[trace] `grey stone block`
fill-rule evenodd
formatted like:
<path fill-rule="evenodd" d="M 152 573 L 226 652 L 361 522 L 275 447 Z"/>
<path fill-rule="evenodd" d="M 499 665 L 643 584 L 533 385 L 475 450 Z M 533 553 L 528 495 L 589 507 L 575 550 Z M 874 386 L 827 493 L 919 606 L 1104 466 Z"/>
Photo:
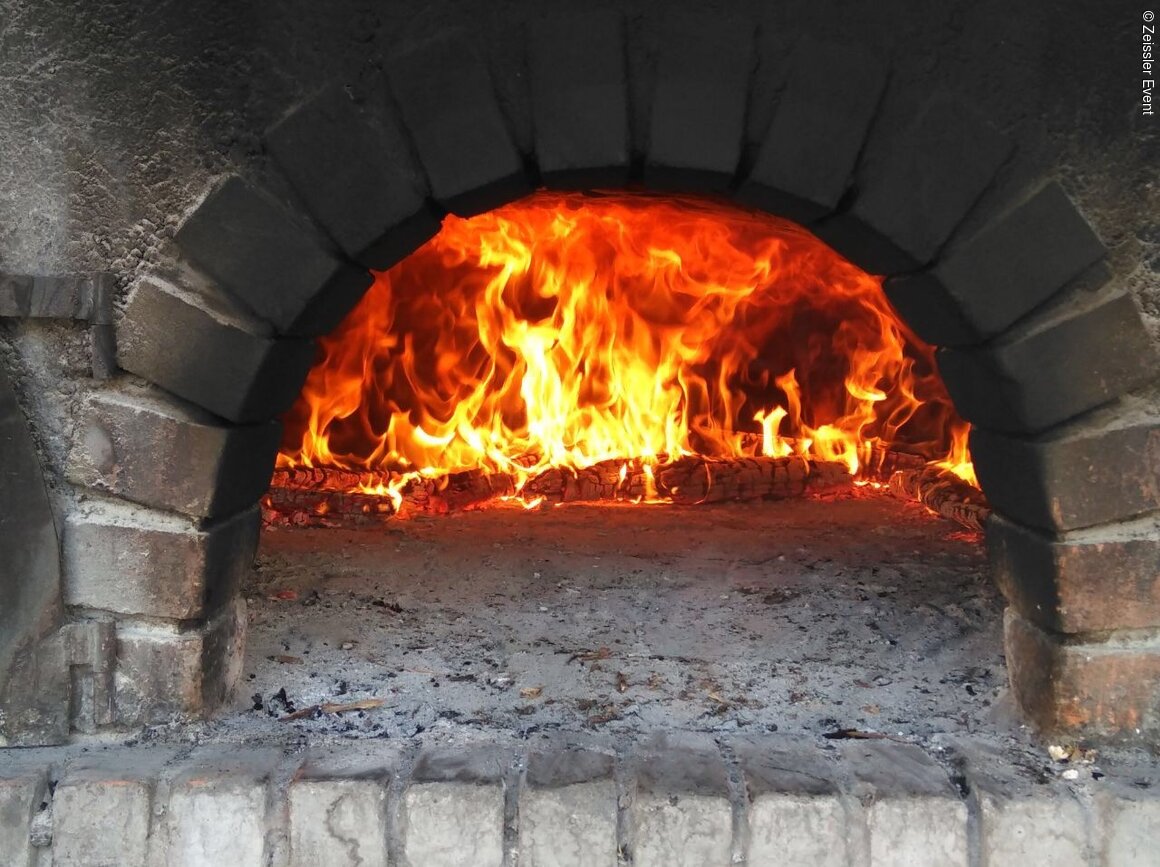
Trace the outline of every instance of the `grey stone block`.
<path fill-rule="evenodd" d="M 1160 411 L 1145 398 L 1125 396 L 1108 407 L 1086 415 L 1044 435 L 1030 439 L 1010 436 L 979 428 L 971 429 L 970 451 L 979 480 L 993 508 L 1020 522 L 1047 531 L 1058 532 L 1113 522 L 1160 509 Z"/>
<path fill-rule="evenodd" d="M 160 277 L 146 276 L 135 285 L 118 328 L 118 359 L 120 366 L 229 421 L 246 423 L 264 421 L 287 410 L 298 395 L 315 355 L 314 342 L 300 339 L 273 339 L 252 334 L 220 315 L 197 303 L 195 297 Z"/>
<path fill-rule="evenodd" d="M 348 256 L 369 269 L 386 270 L 439 231 L 439 218 L 427 205 L 425 180 L 393 110 L 386 106 L 378 116 L 351 101 L 345 86 L 335 82 L 293 110 L 265 134 L 267 147 L 311 212 Z"/>
<path fill-rule="evenodd" d="M 644 172 L 646 186 L 662 188 L 724 190 L 732 181 L 739 164 L 745 131 L 745 111 L 753 59 L 755 23 L 745 15 L 672 12 L 664 20 L 657 63 Z"/>
<path fill-rule="evenodd" d="M 220 608 L 232 596 L 251 567 L 258 542 L 261 515 L 257 506 L 204 528 L 184 517 L 111 501 L 87 504 L 67 517 L 63 537 L 63 551 L 65 575 L 64 596 L 67 605 L 134 615 L 183 620 L 195 619 Z"/>
<path fill-rule="evenodd" d="M 319 233 L 305 220 L 293 215 L 273 196 L 239 176 L 231 176 L 214 189 L 178 230 L 175 241 L 183 252 L 233 297 L 281 333 L 312 336 L 327 333 L 336 326 L 372 283 L 371 274 L 332 255 Z"/>
<path fill-rule="evenodd" d="M 533 751 L 528 758 L 527 784 L 520 798 L 519 827 L 520 863 L 535 867 L 614 867 L 617 863 L 617 793 L 613 773 L 615 761 L 611 755 L 591 750 L 562 749 L 551 751 Z"/>
<path fill-rule="evenodd" d="M 1011 142 L 988 125 L 980 114 L 960 99 L 937 96 L 922 106 L 908 123 L 897 125 L 875 123 L 855 175 L 856 196 L 848 209 L 818 224 L 813 230 L 832 247 L 865 270 L 875 274 L 892 274 L 913 270 L 931 261 L 989 184 L 1012 150 Z"/>
<path fill-rule="evenodd" d="M 321 779 L 301 778 L 292 782 L 289 789 L 290 864 L 295 867 L 387 867 L 386 787 L 382 781 L 350 779 Z"/>
<path fill-rule="evenodd" d="M 874 867 L 906 867 L 917 863 L 934 867 L 964 867 L 968 864 L 967 807 L 951 787 L 947 774 L 918 747 L 886 741 L 851 741 L 841 743 L 839 747 L 852 781 L 851 793 L 864 804 L 866 828 L 869 840 L 870 864 Z"/>
<path fill-rule="evenodd" d="M 885 64 L 865 50 L 850 44 L 837 45 L 803 37 L 793 51 L 788 77 L 751 171 L 737 192 L 737 198 L 744 203 L 799 222 L 810 222 L 833 212 L 852 181 L 856 161 L 885 86 L 887 70 Z"/>
<path fill-rule="evenodd" d="M 71 766 L 58 783 L 53 796 L 53 864 L 62 867 L 145 867 L 148 861 L 154 780 L 164 763 L 173 757 L 175 750 L 147 750 L 134 750 L 131 757 L 119 752 L 85 757 Z"/>
<path fill-rule="evenodd" d="M 488 68 L 465 38 L 443 37 L 388 59 L 387 65 L 391 88 L 427 173 L 433 195 L 442 206 L 463 217 L 486 211 L 529 193 L 533 189 L 524 171 L 522 159 L 511 139 L 495 97 Z"/>
<path fill-rule="evenodd" d="M 1118 772 L 1123 774 L 1123 781 L 1112 781 L 1094 794 L 1094 806 L 1103 828 L 1101 863 L 1113 867 L 1153 867 L 1157 859 L 1157 842 L 1160 838 L 1160 778 L 1155 763 L 1142 767 L 1124 767 Z M 1138 781 L 1147 785 L 1133 785 L 1129 781 Z"/>
<path fill-rule="evenodd" d="M 281 432 L 279 423 L 224 428 L 202 411 L 155 394 L 128 390 L 97 392 L 87 401 L 68 460 L 67 473 L 70 481 L 149 506 L 176 511 L 196 517 L 213 517 L 234 514 L 253 505 L 268 487 Z"/>
<path fill-rule="evenodd" d="M 742 768 L 750 801 L 748 857 L 753 864 L 808 864 L 820 867 L 840 867 L 854 861 L 849 849 L 846 811 L 838 785 L 838 769 L 835 762 L 824 755 L 813 741 L 805 738 L 775 737 L 735 743 L 734 749 Z"/>
<path fill-rule="evenodd" d="M 272 775 L 281 757 L 277 750 L 256 750 L 237 746 L 228 748 L 211 748 L 197 752 L 179 768 L 172 779 L 164 822 L 168 835 L 168 863 L 177 867 L 208 867 L 212 865 L 258 865 L 267 863 L 267 793 Z"/>
<path fill-rule="evenodd" d="M 32 819 L 47 797 L 47 771 L 43 769 L 19 766 L 14 763 L 0 763 L 0 856 L 13 867 L 33 867 L 36 862 L 36 853 L 29 836 Z"/>
<path fill-rule="evenodd" d="M 994 747 L 982 742 L 958 738 L 954 743 L 971 795 L 979 805 L 980 862 L 983 867 L 1024 867 L 1029 864 L 1042 863 L 1067 867 L 1084 867 L 1089 864 L 1088 821 L 1081 804 L 1063 783 L 1032 782 Z"/>
<path fill-rule="evenodd" d="M 537 160 L 545 185 L 554 188 L 581 188 L 621 186 L 628 181 L 630 147 L 629 142 L 624 23 L 620 12 L 587 11 L 581 14 L 559 15 L 538 19 L 529 26 L 528 55 Z"/>
<path fill-rule="evenodd" d="M 420 753 L 400 806 L 400 827 L 404 853 L 410 864 L 443 867 L 468 864 L 484 867 L 499 867 L 503 860 L 504 775 L 511 760 L 510 752 L 489 746 L 462 749 L 434 748 Z"/>
<path fill-rule="evenodd" d="M 1105 255 L 1105 247 L 1058 183 L 1052 182 L 945 255 L 931 271 L 888 279 L 884 286 L 888 298 L 909 325 L 928 343 L 954 346 L 978 343 L 998 334 L 1045 301 Z"/>
<path fill-rule="evenodd" d="M 638 759 L 637 792 L 631 806 L 633 863 L 639 867 L 701 867 L 708 864 L 728 864 L 731 858 L 732 840 L 732 813 L 726 770 L 712 738 L 689 735 L 658 737 L 644 747 Z"/>
<path fill-rule="evenodd" d="M 114 678 L 116 720 L 120 725 L 165 724 L 205 715 L 218 708 L 229 698 L 240 679 L 246 626 L 244 600 L 237 599 L 206 624 L 193 628 L 180 629 L 140 625 L 119 627 L 117 633 L 117 666 Z"/>
<path fill-rule="evenodd" d="M 936 356 L 940 373 L 960 415 L 980 427 L 1002 433 L 1035 434 L 1106 403 L 1157 376 L 1156 354 L 1130 293 L 1109 292 L 1051 312 L 992 343 L 976 349 L 940 349 Z"/>

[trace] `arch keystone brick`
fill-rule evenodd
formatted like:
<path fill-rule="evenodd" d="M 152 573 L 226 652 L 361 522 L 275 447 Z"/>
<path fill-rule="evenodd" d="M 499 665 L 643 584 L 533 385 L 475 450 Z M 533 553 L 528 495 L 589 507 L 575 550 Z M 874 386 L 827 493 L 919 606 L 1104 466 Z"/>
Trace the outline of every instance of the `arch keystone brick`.
<path fill-rule="evenodd" d="M 850 184 L 858 155 L 886 84 L 887 67 L 868 52 L 855 46 L 826 43 L 803 37 L 793 52 L 787 81 L 774 110 L 772 121 L 760 146 L 753 168 L 737 193 L 738 201 L 801 222 L 810 222 L 832 213 Z"/>
<path fill-rule="evenodd" d="M 252 183 L 236 175 L 224 180 L 187 219 L 175 236 L 181 250 L 238 301 L 283 334 L 315 336 L 332 330 L 371 284 L 372 277 L 365 271 L 332 255 L 320 234 L 304 220 L 290 213 L 278 200 Z"/>
<path fill-rule="evenodd" d="M 423 164 L 435 199 L 450 212 L 467 218 L 532 192 L 532 187 L 499 108 L 487 66 L 463 37 L 444 37 L 387 60 L 390 85 Z"/>
<path fill-rule="evenodd" d="M 652 103 L 644 175 L 647 186 L 668 189 L 722 191 L 729 186 L 739 165 L 745 132 L 745 110 L 753 62 L 755 25 L 748 17 L 730 18 L 719 15 L 671 13 L 664 21 Z"/>
<path fill-rule="evenodd" d="M 619 12 L 596 12 L 539 18 L 529 27 L 528 52 L 536 157 L 544 182 L 548 187 L 570 189 L 625 185 L 629 176 L 628 100 L 623 17 Z"/>
<path fill-rule="evenodd" d="M 265 134 L 267 147 L 313 215 L 348 257 L 369 269 L 386 270 L 430 238 L 439 229 L 440 219 L 428 206 L 422 168 L 414 164 L 409 145 L 391 106 L 383 106 L 381 119 L 353 103 L 342 84 L 331 84 L 299 106 Z"/>

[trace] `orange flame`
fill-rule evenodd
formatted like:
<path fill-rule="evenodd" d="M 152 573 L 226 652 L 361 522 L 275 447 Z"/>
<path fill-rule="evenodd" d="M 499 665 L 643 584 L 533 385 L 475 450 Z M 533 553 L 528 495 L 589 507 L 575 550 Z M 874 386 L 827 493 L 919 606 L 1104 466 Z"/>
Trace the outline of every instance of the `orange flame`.
<path fill-rule="evenodd" d="M 608 459 L 638 459 L 652 479 L 651 465 L 692 453 L 719 456 L 799 454 L 844 462 L 856 474 L 876 443 L 903 446 L 971 478 L 965 423 L 957 419 L 934 368 L 931 352 L 893 315 L 878 279 L 858 270 L 798 225 L 722 204 L 693 198 L 543 193 L 470 219 L 448 216 L 437 236 L 391 270 L 380 273 L 359 305 L 321 345 L 321 355 L 287 421 L 279 466 L 328 466 L 372 472 L 362 490 L 397 499 L 407 479 L 472 469 L 509 473 L 523 480 L 551 466 L 581 468 Z"/>

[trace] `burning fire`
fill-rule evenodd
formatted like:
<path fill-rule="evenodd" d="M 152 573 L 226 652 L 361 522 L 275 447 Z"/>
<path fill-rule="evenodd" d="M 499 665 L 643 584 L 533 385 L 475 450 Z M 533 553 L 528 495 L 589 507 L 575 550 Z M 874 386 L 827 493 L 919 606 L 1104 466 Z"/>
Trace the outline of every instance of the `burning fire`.
<path fill-rule="evenodd" d="M 392 269 L 379 273 L 364 299 L 321 345 L 321 355 L 287 421 L 280 467 L 335 467 L 367 473 L 361 490 L 397 498 L 408 480 L 474 469 L 526 479 L 550 467 L 581 468 L 612 459 L 636 462 L 652 477 L 652 467 L 690 455 L 721 457 L 800 455 L 843 463 L 856 474 L 877 443 L 915 452 L 973 481 L 966 441 L 967 425 L 956 417 L 933 365 L 932 353 L 894 316 L 878 279 L 862 272 L 796 224 L 693 198 L 542 193 L 471 219 L 448 216 L 437 236 Z"/>

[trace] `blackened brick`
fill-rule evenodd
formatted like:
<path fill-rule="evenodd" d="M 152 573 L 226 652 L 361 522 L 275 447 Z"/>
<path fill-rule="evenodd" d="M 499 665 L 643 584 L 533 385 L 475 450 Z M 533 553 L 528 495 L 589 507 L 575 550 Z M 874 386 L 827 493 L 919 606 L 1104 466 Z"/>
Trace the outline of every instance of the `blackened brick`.
<path fill-rule="evenodd" d="M 148 276 L 140 280 L 134 289 L 118 329 L 118 359 L 122 368 L 145 378 L 176 395 L 233 422 L 248 423 L 267 420 L 289 408 L 300 389 L 315 355 L 313 341 L 291 338 L 274 339 L 253 335 L 198 305 L 194 299 L 159 277 Z"/>
<path fill-rule="evenodd" d="M 283 334 L 318 335 L 330 331 L 349 311 L 372 282 L 369 272 L 340 260 L 326 249 L 324 238 L 304 220 L 292 214 L 270 194 L 238 176 L 232 176 L 219 185 L 189 217 L 175 236 L 180 249 L 236 299 Z"/>
<path fill-rule="evenodd" d="M 731 18 L 718 15 L 673 13 L 665 21 L 657 63 L 644 176 L 647 185 L 660 188 L 723 190 L 730 184 L 739 164 L 745 131 L 745 110 L 753 62 L 755 25 L 749 18 Z"/>
<path fill-rule="evenodd" d="M 886 66 L 868 52 L 853 46 L 819 42 L 807 37 L 800 41 L 794 51 L 787 80 L 751 172 L 736 195 L 742 202 L 800 222 L 810 222 L 832 212 L 850 184 L 858 155 L 886 84 Z"/>
<path fill-rule="evenodd" d="M 1111 522 L 1160 509 L 1160 411 L 1141 400 L 1124 398 L 1109 407 L 1082 417 L 1043 436 L 1030 439 L 1008 436 L 980 428 L 971 429 L 970 449 L 975 469 L 992 506 L 1019 522 L 1048 531 L 1062 531 Z"/>
<path fill-rule="evenodd" d="M 93 395 L 85 406 L 68 460 L 67 473 L 71 482 L 119 496 L 132 501 L 201 518 L 234 514 L 253 505 L 268 487 L 282 428 L 277 422 L 238 427 L 223 427 L 205 413 L 162 396 L 138 393 L 106 391 Z"/>
<path fill-rule="evenodd" d="M 471 216 L 494 208 L 532 191 L 519 153 L 512 140 L 496 100 L 487 66 L 464 38 L 447 36 L 388 59 L 389 81 L 406 125 L 416 145 L 435 198 L 446 209 L 461 216 Z"/>
<path fill-rule="evenodd" d="M 1082 737 L 1149 743 L 1160 733 L 1160 647 L 1155 639 L 1140 638 L 1137 633 L 1101 635 L 1098 640 L 1063 636 L 1039 628 L 1008 608 L 1004 623 L 1006 657 L 1012 691 L 1021 710 L 1045 735 Z"/>
<path fill-rule="evenodd" d="M 1035 434 L 1107 402 L 1147 381 L 1156 374 L 1155 352 L 1130 294 L 1118 293 L 1052 314 L 1041 322 L 1027 323 L 1008 337 L 982 347 L 970 349 L 941 348 L 937 355 L 939 369 L 959 413 L 973 424 L 1002 433 Z"/>
<path fill-rule="evenodd" d="M 887 279 L 884 289 L 893 305 L 922 338 L 932 344 L 953 346 L 978 343 L 999 333 L 1046 300 L 1105 255 L 1105 247 L 1059 185 L 1053 182 L 957 247 L 928 272 Z"/>
<path fill-rule="evenodd" d="M 996 513 L 988 527 L 987 540 L 994 575 L 1005 596 L 1023 617 L 1046 629 L 1062 633 L 1079 633 L 1128 628 L 1151 628 L 1160 626 L 1160 518 L 1154 516 L 1051 536 L 1017 525 Z"/>
<path fill-rule="evenodd" d="M 290 113 L 266 134 L 266 144 L 298 194 L 345 254 L 367 268 L 386 270 L 431 237 L 439 229 L 439 219 L 428 206 L 422 169 L 415 163 L 409 145 L 392 110 L 383 108 L 384 117 L 376 117 L 353 103 L 342 84 L 332 84 Z"/>
<path fill-rule="evenodd" d="M 537 160 L 545 185 L 558 188 L 615 187 L 628 182 L 629 144 L 626 63 L 623 19 L 619 12 L 591 12 L 578 15 L 560 15 L 535 21 L 529 28 L 528 53 Z"/>
<path fill-rule="evenodd" d="M 849 209 L 821 222 L 814 231 L 844 256 L 873 274 L 891 274 L 913 270 L 930 262 L 991 181 L 1011 151 L 1011 143 L 961 100 L 936 97 L 924 106 L 909 123 L 898 126 L 875 123 L 855 176 L 857 193 Z"/>

